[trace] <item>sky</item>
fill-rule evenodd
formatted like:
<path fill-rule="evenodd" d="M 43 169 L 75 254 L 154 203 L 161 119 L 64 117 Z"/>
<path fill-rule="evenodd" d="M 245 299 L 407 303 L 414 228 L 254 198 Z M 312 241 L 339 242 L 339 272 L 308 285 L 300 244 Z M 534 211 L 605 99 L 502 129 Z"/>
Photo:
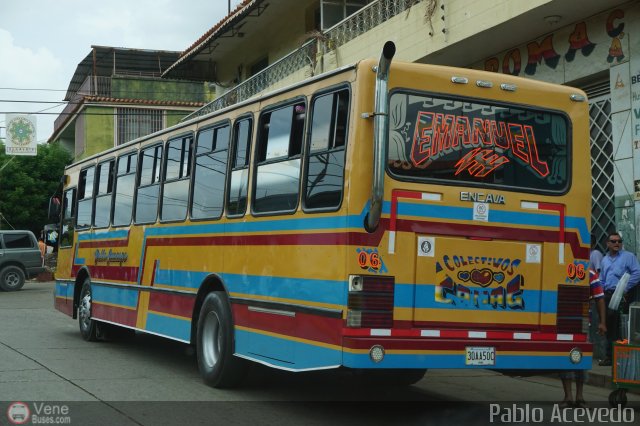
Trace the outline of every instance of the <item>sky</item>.
<path fill-rule="evenodd" d="M 38 143 L 44 143 L 52 135 L 54 120 L 64 107 L 63 101 L 70 81 L 79 62 L 90 53 L 92 45 L 141 49 L 184 51 L 228 13 L 229 0 L 103 0 L 99 2 L 79 0 L 1 0 L 0 15 L 0 139 L 5 137 L 5 113 L 36 113 Z M 231 0 L 231 9 L 235 8 L 241 1 Z"/>

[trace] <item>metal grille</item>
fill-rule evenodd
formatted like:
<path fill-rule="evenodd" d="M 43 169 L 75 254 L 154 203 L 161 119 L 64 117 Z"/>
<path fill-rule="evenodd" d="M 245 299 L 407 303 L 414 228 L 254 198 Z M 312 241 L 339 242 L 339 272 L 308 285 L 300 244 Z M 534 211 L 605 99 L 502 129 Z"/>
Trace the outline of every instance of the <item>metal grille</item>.
<path fill-rule="evenodd" d="M 207 114 L 245 100 L 301 69 L 307 66 L 313 68 L 316 55 L 316 42 L 308 42 L 298 49 L 236 86 L 207 105 L 185 117 L 180 121 L 185 121 L 189 119 Z"/>
<path fill-rule="evenodd" d="M 371 3 L 333 27 L 327 30 L 325 34 L 328 42 L 325 44 L 327 52 L 332 50 L 365 33 L 395 16 L 409 9 L 421 0 L 381 0 L 376 2 Z"/>
<path fill-rule="evenodd" d="M 118 137 L 117 142 L 117 146 L 137 138 L 151 134 L 162 129 L 163 117 L 163 111 L 159 109 L 118 108 L 117 109 Z"/>
<path fill-rule="evenodd" d="M 590 133 L 592 184 L 592 234 L 597 242 L 601 243 L 611 229 L 615 226 L 614 179 L 611 109 L 611 101 L 609 93 L 598 96 L 590 97 Z M 600 250 L 604 249 L 599 245 Z"/>

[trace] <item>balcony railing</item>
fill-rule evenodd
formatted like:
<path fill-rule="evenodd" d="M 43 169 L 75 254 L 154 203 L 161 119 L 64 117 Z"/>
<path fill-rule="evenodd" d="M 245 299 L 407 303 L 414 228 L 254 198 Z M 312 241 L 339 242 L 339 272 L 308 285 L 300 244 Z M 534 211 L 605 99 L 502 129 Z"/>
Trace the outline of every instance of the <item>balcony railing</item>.
<path fill-rule="evenodd" d="M 84 96 L 100 96 L 111 97 L 111 77 L 99 76 L 88 76 L 63 110 L 54 121 L 54 133 L 57 132 L 66 121 L 68 117 L 73 111 Z"/>
<path fill-rule="evenodd" d="M 323 32 L 322 34 L 268 67 L 234 87 L 230 90 L 195 112 L 185 117 L 183 121 L 210 113 L 248 99 L 305 67 L 309 67 L 311 74 L 315 68 L 318 52 L 330 52 L 372 29 L 393 17 L 409 9 L 424 0 L 378 0 L 369 4 L 339 23 Z"/>

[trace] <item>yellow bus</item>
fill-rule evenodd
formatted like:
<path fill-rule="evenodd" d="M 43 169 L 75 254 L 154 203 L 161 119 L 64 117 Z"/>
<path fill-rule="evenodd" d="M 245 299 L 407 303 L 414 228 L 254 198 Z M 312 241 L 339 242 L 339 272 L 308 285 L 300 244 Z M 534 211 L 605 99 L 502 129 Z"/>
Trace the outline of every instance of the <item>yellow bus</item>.
<path fill-rule="evenodd" d="M 573 88 L 483 71 L 392 61 L 396 47 L 388 41 L 379 60 L 365 60 L 185 122 L 70 165 L 64 174 L 55 294 L 55 308 L 78 319 L 82 338 L 91 341 L 105 337 L 113 327 L 123 327 L 195 345 L 200 372 L 207 383 L 221 388 L 239 384 L 251 361 L 294 372 L 344 367 L 376 377 L 411 383 L 420 379 L 428 368 L 517 370 L 590 369 L 593 349 L 587 341 L 589 283 L 587 270 L 590 242 L 590 159 L 586 94 Z"/>

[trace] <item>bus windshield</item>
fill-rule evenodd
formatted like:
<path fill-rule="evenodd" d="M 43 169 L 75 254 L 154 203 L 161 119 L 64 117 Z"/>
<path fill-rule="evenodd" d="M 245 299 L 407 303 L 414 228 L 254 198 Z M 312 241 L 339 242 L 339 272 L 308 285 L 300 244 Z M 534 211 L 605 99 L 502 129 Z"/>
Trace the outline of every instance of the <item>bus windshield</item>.
<path fill-rule="evenodd" d="M 568 152 L 570 136 L 567 118 L 564 114 L 510 105 L 499 105 L 473 100 L 456 99 L 396 91 L 390 97 L 389 171 L 398 178 L 405 180 L 436 180 L 440 183 L 465 184 L 512 188 L 529 192 L 563 193 L 568 188 L 569 170 Z"/>

